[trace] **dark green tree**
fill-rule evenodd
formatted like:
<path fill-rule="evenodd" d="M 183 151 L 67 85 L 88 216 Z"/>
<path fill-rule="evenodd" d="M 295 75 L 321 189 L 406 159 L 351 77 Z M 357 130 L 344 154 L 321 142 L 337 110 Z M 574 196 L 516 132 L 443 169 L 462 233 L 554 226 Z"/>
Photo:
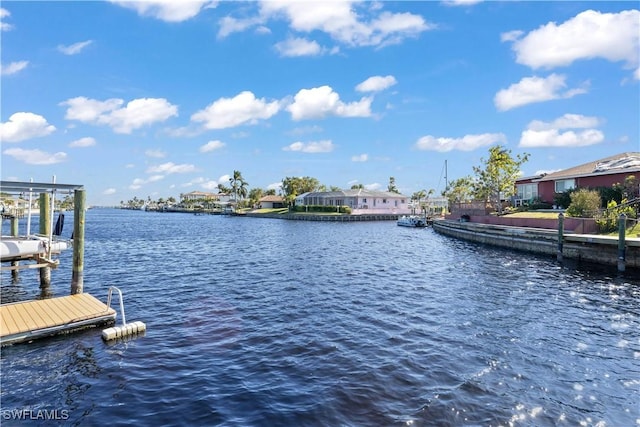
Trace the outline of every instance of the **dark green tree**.
<path fill-rule="evenodd" d="M 394 177 L 390 177 L 389 180 L 388 188 L 388 192 L 392 192 L 395 193 L 400 194 L 400 192 L 397 187 L 395 182 L 395 178 Z"/>

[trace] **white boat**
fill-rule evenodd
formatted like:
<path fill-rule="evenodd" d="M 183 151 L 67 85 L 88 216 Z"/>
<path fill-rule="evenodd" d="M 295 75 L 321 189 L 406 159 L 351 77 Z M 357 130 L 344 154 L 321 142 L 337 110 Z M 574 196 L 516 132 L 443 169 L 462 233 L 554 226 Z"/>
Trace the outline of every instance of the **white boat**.
<path fill-rule="evenodd" d="M 72 247 L 71 241 L 60 239 L 54 239 L 50 241 L 48 237 L 34 235 L 36 236 L 1 236 L 0 241 L 0 261 L 4 262 L 24 260 L 36 258 L 47 258 L 51 255 L 56 255 Z"/>
<path fill-rule="evenodd" d="M 417 215 L 402 215 L 397 221 L 397 226 L 416 227 L 426 227 L 427 223 L 425 218 Z"/>

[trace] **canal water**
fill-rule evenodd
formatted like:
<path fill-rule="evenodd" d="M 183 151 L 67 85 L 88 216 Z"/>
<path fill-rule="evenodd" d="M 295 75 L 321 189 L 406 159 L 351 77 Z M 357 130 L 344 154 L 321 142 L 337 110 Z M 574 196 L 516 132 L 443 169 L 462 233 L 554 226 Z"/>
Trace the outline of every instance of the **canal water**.
<path fill-rule="evenodd" d="M 455 240 L 426 229 L 398 228 L 394 222 L 330 223 L 97 209 L 86 212 L 85 291 L 105 301 L 108 287 L 116 285 L 124 292 L 127 321 L 144 321 L 148 329 L 144 336 L 112 344 L 102 342 L 100 328 L 1 349 L 1 425 L 22 425 L 26 413 L 28 425 L 245 426 L 640 426 L 640 276 L 592 266 L 559 264 L 555 260 Z M 2 303 L 39 297 L 37 271 L 25 270 L 15 284 L 8 272 L 2 272 Z M 68 295 L 71 277 L 71 252 L 62 255 L 62 267 L 52 272 L 52 294 Z M 62 236 L 71 234 L 71 214 Z"/>

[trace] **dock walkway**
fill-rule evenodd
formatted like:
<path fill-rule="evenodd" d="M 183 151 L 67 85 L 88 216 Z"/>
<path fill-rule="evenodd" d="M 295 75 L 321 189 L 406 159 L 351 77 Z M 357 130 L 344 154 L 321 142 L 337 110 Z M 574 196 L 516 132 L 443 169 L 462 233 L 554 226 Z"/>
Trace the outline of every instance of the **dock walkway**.
<path fill-rule="evenodd" d="M 22 342 L 46 336 L 101 324 L 111 323 L 115 321 L 116 311 L 89 294 L 83 293 L 68 296 L 0 305 L 0 345 Z"/>

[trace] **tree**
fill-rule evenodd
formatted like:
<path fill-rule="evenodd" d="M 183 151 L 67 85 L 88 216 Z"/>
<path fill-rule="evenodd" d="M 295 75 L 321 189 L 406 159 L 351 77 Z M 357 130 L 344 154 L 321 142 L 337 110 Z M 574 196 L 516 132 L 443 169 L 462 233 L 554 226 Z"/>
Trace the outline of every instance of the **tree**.
<path fill-rule="evenodd" d="M 388 192 L 392 192 L 395 193 L 400 194 L 400 192 L 396 186 L 394 177 L 390 177 L 389 180 L 388 188 Z"/>
<path fill-rule="evenodd" d="M 351 189 L 364 189 L 364 185 L 360 183 L 361 184 L 355 184 L 351 186 Z"/>
<path fill-rule="evenodd" d="M 320 183 L 316 178 L 306 177 L 287 177 L 282 180 L 282 190 L 283 196 L 288 206 L 292 206 L 297 196 L 304 193 L 316 191 L 320 187 Z"/>
<path fill-rule="evenodd" d="M 263 189 L 258 188 L 254 188 L 249 191 L 248 199 L 249 197 L 249 203 L 253 206 L 257 205 L 258 201 L 263 197 L 264 193 Z"/>
<path fill-rule="evenodd" d="M 474 191 L 476 198 L 483 200 L 492 202 L 500 215 L 502 212 L 502 207 L 501 200 L 502 196 L 509 197 L 515 193 L 515 182 L 520 174 L 520 166 L 527 161 L 530 155 L 526 153 L 517 155 L 515 159 L 511 156 L 511 151 L 497 145 L 489 149 L 489 157 L 487 160 L 481 159 L 483 163 L 481 166 L 474 166 L 473 169 L 477 179 L 474 183 Z"/>
<path fill-rule="evenodd" d="M 340 187 L 336 186 L 330 186 L 330 190 L 328 191 L 337 192 L 343 190 Z"/>
<path fill-rule="evenodd" d="M 457 203 L 467 202 L 473 198 L 473 189 L 474 185 L 473 181 L 471 177 L 467 176 L 462 178 L 457 179 L 449 183 L 449 185 L 446 190 L 442 193 L 444 197 L 446 197 L 450 206 Z"/>
<path fill-rule="evenodd" d="M 241 199 L 247 197 L 247 187 L 248 183 L 244 179 L 240 171 L 234 170 L 233 175 L 229 180 L 236 204 L 237 208 L 239 197 Z"/>
<path fill-rule="evenodd" d="M 231 188 L 228 187 L 221 183 L 219 183 L 217 187 L 220 194 L 229 194 L 232 192 Z"/>

